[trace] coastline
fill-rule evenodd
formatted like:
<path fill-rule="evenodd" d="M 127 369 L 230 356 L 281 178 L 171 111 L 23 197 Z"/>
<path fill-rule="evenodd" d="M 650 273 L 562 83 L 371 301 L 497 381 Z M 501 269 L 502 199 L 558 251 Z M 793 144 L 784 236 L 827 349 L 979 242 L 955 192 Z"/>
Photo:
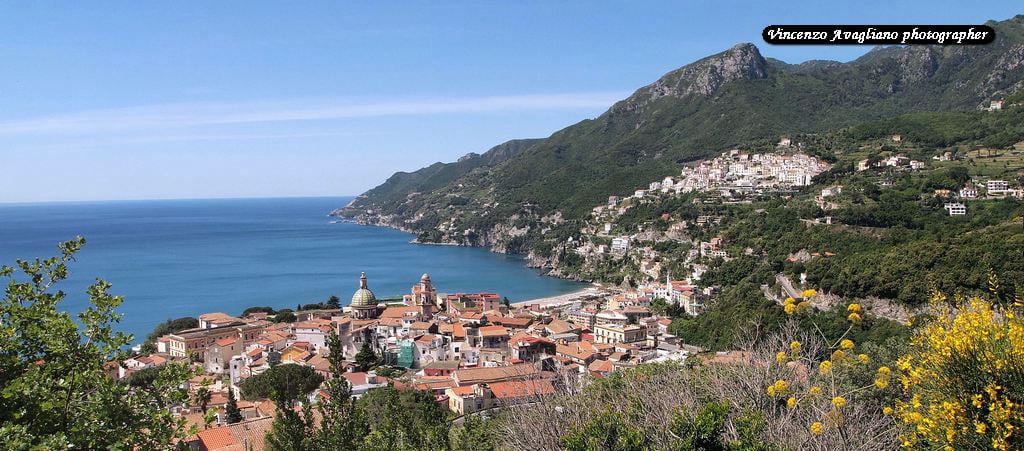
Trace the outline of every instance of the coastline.
<path fill-rule="evenodd" d="M 573 303 L 605 296 L 613 294 L 612 290 L 594 284 L 590 286 L 574 292 L 558 295 L 511 303 L 512 306 L 523 307 L 535 305 L 542 309 L 565 305 Z"/>

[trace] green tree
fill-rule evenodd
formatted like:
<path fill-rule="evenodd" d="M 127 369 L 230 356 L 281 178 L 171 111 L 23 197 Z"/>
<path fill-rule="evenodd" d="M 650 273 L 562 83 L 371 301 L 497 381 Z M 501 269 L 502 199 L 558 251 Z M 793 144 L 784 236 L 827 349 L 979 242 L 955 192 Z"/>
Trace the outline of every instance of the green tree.
<path fill-rule="evenodd" d="M 457 451 L 491 451 L 495 449 L 490 420 L 481 419 L 479 415 L 468 415 L 463 418 L 462 426 L 453 427 L 450 432 L 450 449 Z"/>
<path fill-rule="evenodd" d="M 16 267 L 0 266 L 0 276 L 8 281 L 0 307 L 0 449 L 167 449 L 193 431 L 187 428 L 184 419 L 173 415 L 169 408 L 187 402 L 188 392 L 180 387 L 193 373 L 187 366 L 171 363 L 151 373 L 143 386 L 114 380 L 104 369 L 104 365 L 127 357 L 124 352 L 133 337 L 113 330 L 121 315 L 114 311 L 124 300 L 109 293 L 110 283 L 98 279 L 86 290 L 90 305 L 77 315 L 77 323 L 70 313 L 58 310 L 66 294 L 54 287 L 69 276 L 69 263 L 86 242 L 82 237 L 57 245 L 61 255 L 43 260 L 17 261 Z"/>
<path fill-rule="evenodd" d="M 237 423 L 243 420 L 242 414 L 237 404 L 237 400 L 234 394 L 234 389 L 228 389 L 228 400 L 225 408 L 226 422 L 229 424 Z"/>
<path fill-rule="evenodd" d="M 201 385 L 197 390 L 195 394 L 195 402 L 199 404 L 201 411 L 209 417 L 208 413 L 208 405 L 212 398 L 212 393 L 209 388 L 210 383 L 210 379 L 204 379 Z M 212 421 L 210 418 L 205 421 L 205 426 L 207 429 Z"/>
<path fill-rule="evenodd" d="M 368 371 L 378 364 L 378 357 L 370 345 L 369 341 L 364 341 L 360 351 L 355 355 L 355 366 L 357 371 Z"/>
<path fill-rule="evenodd" d="M 306 397 L 318 388 L 323 381 L 323 377 L 316 373 L 311 367 L 298 365 L 289 363 L 275 366 L 257 375 L 246 379 L 240 386 L 243 399 L 250 400 L 268 398 L 272 400 L 280 407 L 291 407 L 296 402 Z"/>
<path fill-rule="evenodd" d="M 561 438 L 561 444 L 566 451 L 586 451 L 597 450 L 620 451 L 635 451 L 646 450 L 649 446 L 648 440 L 641 431 L 627 422 L 621 413 L 609 410 L 605 410 L 578 427 L 573 428 Z"/>
<path fill-rule="evenodd" d="M 340 299 L 339 297 L 335 295 L 331 295 L 325 304 L 326 307 L 330 309 L 338 309 L 341 307 L 340 304 Z"/>
<path fill-rule="evenodd" d="M 710 402 L 701 407 L 695 418 L 691 420 L 686 417 L 684 412 L 677 412 L 670 428 L 671 432 L 680 438 L 681 442 L 678 449 L 716 451 L 726 449 L 721 442 L 721 436 L 730 408 L 728 402 Z"/>
<path fill-rule="evenodd" d="M 351 387 L 347 381 L 342 375 L 345 371 L 341 339 L 333 329 L 328 336 L 326 342 L 327 348 L 331 351 L 327 357 L 333 377 L 325 383 L 325 398 L 318 406 L 322 418 L 315 442 L 318 448 L 326 450 L 347 449 L 357 449 L 369 432 L 368 426 L 360 411 L 356 407 L 355 401 L 351 394 Z"/>
<path fill-rule="evenodd" d="M 404 450 L 449 449 L 448 436 L 449 430 L 446 410 L 438 404 L 431 393 L 411 390 L 398 390 L 391 386 L 372 390 L 358 400 L 357 405 L 369 424 L 371 431 L 364 439 L 361 449 L 378 450 Z"/>

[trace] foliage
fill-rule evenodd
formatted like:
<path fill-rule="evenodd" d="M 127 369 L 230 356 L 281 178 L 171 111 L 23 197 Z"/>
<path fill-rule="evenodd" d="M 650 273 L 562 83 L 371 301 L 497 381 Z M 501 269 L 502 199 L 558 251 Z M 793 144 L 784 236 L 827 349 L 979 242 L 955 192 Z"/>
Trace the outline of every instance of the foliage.
<path fill-rule="evenodd" d="M 382 450 L 448 449 L 448 432 L 447 413 L 441 405 L 437 403 L 431 393 L 411 390 L 399 390 L 390 386 L 370 391 L 356 402 L 369 424 L 370 432 L 364 439 L 361 449 Z"/>
<path fill-rule="evenodd" d="M 198 327 L 199 323 L 198 319 L 193 317 L 184 317 L 171 320 L 170 319 L 156 326 L 147 336 L 143 344 L 144 352 L 156 352 L 155 343 L 158 338 L 165 335 L 179 332 L 185 330 Z"/>
<path fill-rule="evenodd" d="M 355 367 L 356 371 L 364 372 L 373 369 L 377 364 L 379 360 L 369 341 L 364 341 L 360 350 L 355 357 Z"/>
<path fill-rule="evenodd" d="M 240 386 L 243 399 L 250 400 L 268 398 L 274 401 L 280 407 L 289 407 L 296 402 L 304 399 L 319 387 L 323 381 L 323 377 L 315 372 L 311 367 L 288 363 L 274 366 L 259 374 L 246 379 Z"/>
<path fill-rule="evenodd" d="M 454 451 L 494 451 L 496 448 L 494 442 L 496 441 L 495 432 L 493 429 L 493 420 L 483 418 L 479 415 L 470 414 L 463 417 L 462 424 L 451 428 L 449 435 L 450 449 Z"/>
<path fill-rule="evenodd" d="M 721 443 L 721 436 L 730 408 L 729 403 L 712 401 L 702 406 L 694 419 L 690 420 L 684 415 L 678 413 L 670 426 L 671 431 L 680 438 L 679 449 L 707 450 L 708 451 L 721 450 L 725 448 Z"/>
<path fill-rule="evenodd" d="M 280 323 L 293 323 L 297 321 L 297 317 L 292 311 L 288 310 L 283 310 L 276 313 L 273 317 L 269 318 L 271 322 Z"/>
<path fill-rule="evenodd" d="M 229 424 L 237 423 L 243 420 L 242 413 L 238 407 L 236 398 L 233 389 L 228 389 L 228 399 L 225 408 L 225 412 L 226 422 Z"/>
<path fill-rule="evenodd" d="M 318 405 L 321 421 L 314 440 L 319 449 L 329 450 L 342 449 L 357 449 L 364 438 L 369 432 L 369 427 L 362 411 L 356 408 L 355 400 L 351 395 L 351 387 L 345 378 L 341 377 L 345 370 L 342 352 L 330 352 L 327 357 L 333 377 L 324 384 L 324 399 Z M 340 338 L 333 328 L 326 341 L 327 348 L 337 350 L 343 349 Z"/>
<path fill-rule="evenodd" d="M 562 447 L 567 451 L 584 451 L 597 450 L 620 451 L 639 451 L 648 449 L 649 444 L 643 432 L 626 421 L 621 413 L 609 410 L 604 410 L 579 427 L 573 428 L 561 438 Z"/>
<path fill-rule="evenodd" d="M 897 379 L 904 395 L 895 404 L 895 416 L 909 427 L 901 437 L 904 446 L 913 447 L 971 449 L 1021 449 L 1024 444 L 1024 322 L 1019 315 L 1024 314 L 1024 303 L 1019 299 L 1003 305 L 978 297 L 949 299 L 941 294 L 934 294 L 932 302 L 937 317 L 916 331 L 911 341 L 910 351 L 896 362 L 898 372 Z"/>
<path fill-rule="evenodd" d="M 180 387 L 193 374 L 187 366 L 171 363 L 145 377 L 122 383 L 109 377 L 104 366 L 127 356 L 123 352 L 133 337 L 113 330 L 120 317 L 115 310 L 124 300 L 109 293 L 111 284 L 99 279 L 87 289 L 90 305 L 73 320 L 71 314 L 57 310 L 67 294 L 53 289 L 69 275 L 69 263 L 86 242 L 80 237 L 59 245 L 60 256 L 43 260 L 17 261 L 16 267 L 0 266 L 0 275 L 8 280 L 4 296 L 0 303 L 0 448 L 7 449 L 165 449 L 188 433 L 184 420 L 171 415 L 170 407 L 187 402 L 188 392 Z"/>

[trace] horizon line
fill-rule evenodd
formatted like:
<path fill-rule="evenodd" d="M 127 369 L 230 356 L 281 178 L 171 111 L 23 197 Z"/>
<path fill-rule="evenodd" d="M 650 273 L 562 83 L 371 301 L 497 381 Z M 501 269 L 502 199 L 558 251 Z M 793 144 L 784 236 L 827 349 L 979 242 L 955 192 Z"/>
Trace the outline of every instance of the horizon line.
<path fill-rule="evenodd" d="M 228 200 L 273 200 L 296 199 L 319 199 L 357 197 L 360 195 L 317 195 L 253 196 L 226 196 L 204 197 L 174 197 L 140 198 L 95 199 L 61 200 L 19 201 L 0 201 L 0 207 L 63 204 L 115 203 L 142 202 L 183 201 L 205 201 Z"/>

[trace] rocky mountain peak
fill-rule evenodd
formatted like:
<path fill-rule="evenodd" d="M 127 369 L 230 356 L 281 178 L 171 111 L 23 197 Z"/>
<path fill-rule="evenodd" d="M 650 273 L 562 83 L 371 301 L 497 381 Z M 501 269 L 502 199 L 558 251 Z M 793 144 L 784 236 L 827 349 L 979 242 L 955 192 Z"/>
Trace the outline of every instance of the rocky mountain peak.
<path fill-rule="evenodd" d="M 712 95 L 727 83 L 742 79 L 762 79 L 768 77 L 767 62 L 753 43 L 740 43 L 725 51 L 699 60 L 668 73 L 652 84 L 640 89 L 629 98 L 614 107 L 613 110 L 633 110 L 641 108 L 651 102 L 663 97 L 674 97 L 678 98 L 694 95 L 707 97 Z"/>

